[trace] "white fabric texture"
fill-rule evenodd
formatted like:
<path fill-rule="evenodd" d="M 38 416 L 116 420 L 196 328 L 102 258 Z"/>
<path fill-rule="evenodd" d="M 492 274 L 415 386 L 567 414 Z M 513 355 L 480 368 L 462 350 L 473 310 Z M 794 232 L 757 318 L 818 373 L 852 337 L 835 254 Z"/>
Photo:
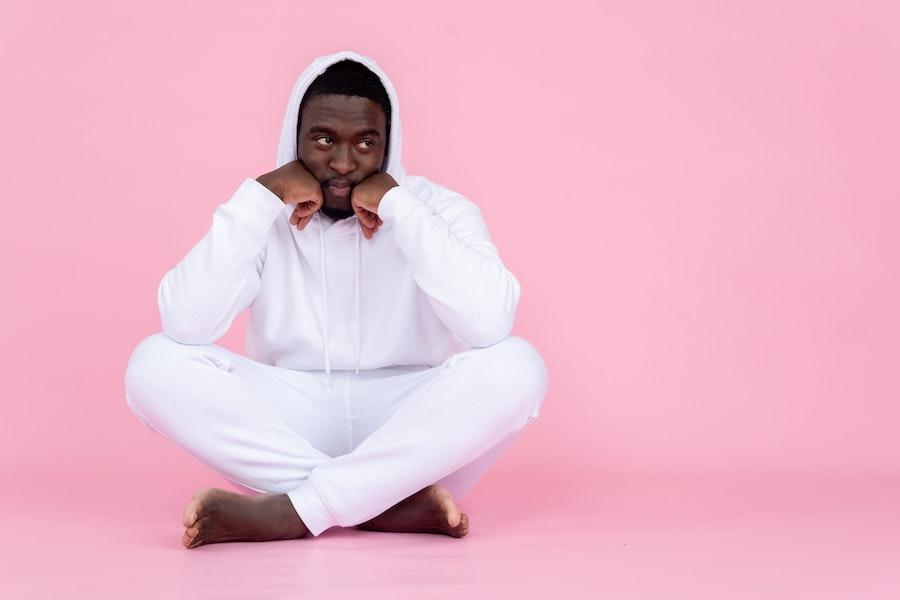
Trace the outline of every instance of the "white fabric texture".
<path fill-rule="evenodd" d="M 458 352 L 436 367 L 401 367 L 362 371 L 337 371 L 330 387 L 323 371 L 297 371 L 260 363 L 217 345 L 183 345 L 160 332 L 145 338 L 133 351 L 125 374 L 126 398 L 131 409 L 148 426 L 242 488 L 262 492 L 285 492 L 314 537 L 333 526 L 352 526 L 366 521 L 433 482 L 446 486 L 459 501 L 537 414 L 547 388 L 546 368 L 536 349 L 522 337 L 510 336 L 493 346 Z"/>
<path fill-rule="evenodd" d="M 363 239 L 356 216 L 334 221 L 318 211 L 303 232 L 289 224 L 292 208 L 252 177 L 243 180 L 229 199 L 215 208 L 209 230 L 161 280 L 157 293 L 163 331 L 145 338 L 133 352 L 126 373 L 126 398 L 144 422 L 229 479 L 254 491 L 284 491 L 315 536 L 331 526 L 361 523 L 431 483 L 441 480 L 463 495 L 523 427 L 539 414 L 547 386 L 547 369 L 537 349 L 511 332 L 522 287 L 502 262 L 477 205 L 460 194 L 417 175 L 407 175 L 401 163 L 401 124 L 396 89 L 373 59 L 347 50 L 316 58 L 296 80 L 289 99 L 276 158 L 276 168 L 297 158 L 296 126 L 299 103 L 310 83 L 332 63 L 349 58 L 365 65 L 380 77 L 392 104 L 390 139 L 385 169 L 400 184 L 386 193 L 377 211 L 384 223 L 371 240 Z M 250 308 L 245 355 L 233 353 L 213 343 L 227 332 L 237 315 Z"/>
<path fill-rule="evenodd" d="M 288 222 L 293 209 L 255 179 L 246 177 L 229 200 L 216 208 L 209 231 L 160 282 L 158 300 L 164 333 L 185 344 L 210 344 L 223 335 L 240 312 L 252 307 L 246 338 L 248 356 L 254 360 L 296 370 L 364 370 L 400 365 L 438 365 L 454 352 L 493 344 L 510 335 L 522 286 L 502 262 L 478 207 L 465 197 L 419 176 L 407 176 L 400 163 L 401 131 L 398 100 L 392 84 L 372 59 L 346 51 L 317 59 L 299 77 L 289 100 L 277 156 L 278 167 L 297 158 L 296 127 L 299 102 L 310 82 L 330 64 L 347 57 L 368 65 L 382 80 L 393 105 L 386 171 L 400 184 L 386 193 L 377 211 L 384 223 L 372 239 L 363 239 L 356 216 L 334 221 L 319 211 L 302 232 Z"/>

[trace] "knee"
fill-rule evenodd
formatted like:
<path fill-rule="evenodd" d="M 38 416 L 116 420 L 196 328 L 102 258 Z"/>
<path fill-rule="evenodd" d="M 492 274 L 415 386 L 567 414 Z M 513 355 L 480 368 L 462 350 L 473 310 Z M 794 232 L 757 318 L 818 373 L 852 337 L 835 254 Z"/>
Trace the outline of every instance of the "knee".
<path fill-rule="evenodd" d="M 509 336 L 491 347 L 494 351 L 494 364 L 492 369 L 497 375 L 499 381 L 512 388 L 513 396 L 526 403 L 530 418 L 538 417 L 548 386 L 549 380 L 547 366 L 540 353 L 531 342 L 521 337 L 515 336 Z"/>
<path fill-rule="evenodd" d="M 167 395 L 159 389 L 172 374 L 176 367 L 175 362 L 181 358 L 188 348 L 170 338 L 160 331 L 145 337 L 132 351 L 126 367 L 124 379 L 127 405 L 140 416 L 147 409 L 146 404 L 150 398 L 157 398 Z"/>

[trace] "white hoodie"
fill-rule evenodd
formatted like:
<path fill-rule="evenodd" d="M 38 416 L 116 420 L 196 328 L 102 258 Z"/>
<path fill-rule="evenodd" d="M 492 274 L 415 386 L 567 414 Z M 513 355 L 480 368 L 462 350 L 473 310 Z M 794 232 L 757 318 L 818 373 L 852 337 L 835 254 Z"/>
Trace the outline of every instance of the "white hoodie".
<path fill-rule="evenodd" d="M 184 344 L 210 344 L 222 336 L 239 313 L 251 307 L 246 339 L 247 357 L 260 362 L 296 370 L 325 370 L 330 384 L 330 370 L 363 370 L 406 365 L 439 365 L 451 354 L 472 347 L 490 346 L 511 334 L 521 285 L 502 262 L 478 207 L 465 197 L 420 176 L 406 175 L 401 163 L 401 125 L 397 93 L 387 76 L 372 59 L 347 50 L 315 59 L 297 79 L 289 99 L 277 153 L 276 168 L 298 158 L 296 132 L 299 104 L 310 83 L 332 63 L 348 58 L 362 63 L 379 76 L 389 96 L 392 109 L 386 170 L 399 184 L 385 194 L 377 211 L 384 223 L 369 241 L 362 236 L 356 215 L 335 221 L 318 211 L 302 232 L 288 222 L 295 205 L 287 204 L 253 178 L 245 178 L 229 200 L 215 209 L 210 230 L 162 280 L 157 292 L 163 331 L 171 338 Z"/>

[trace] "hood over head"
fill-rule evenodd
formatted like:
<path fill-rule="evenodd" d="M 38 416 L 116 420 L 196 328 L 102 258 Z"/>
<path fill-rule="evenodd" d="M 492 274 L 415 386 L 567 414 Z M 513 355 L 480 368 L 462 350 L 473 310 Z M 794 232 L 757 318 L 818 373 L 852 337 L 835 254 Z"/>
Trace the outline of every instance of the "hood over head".
<path fill-rule="evenodd" d="M 345 50 L 315 58 L 299 76 L 294 85 L 287 106 L 277 151 L 276 168 L 297 159 L 297 127 L 299 116 L 299 107 L 305 93 L 314 80 L 331 65 L 346 59 L 361 63 L 378 76 L 387 93 L 391 106 L 389 141 L 386 164 L 384 170 L 394 178 L 401 185 L 406 175 L 401 163 L 402 138 L 399 111 L 399 102 L 396 91 L 386 74 L 375 61 L 371 58 L 349 50 Z"/>
<path fill-rule="evenodd" d="M 401 163 L 402 136 L 397 93 L 388 77 L 373 59 L 349 50 L 339 52 L 315 58 L 304 70 L 295 82 L 288 103 L 281 132 L 276 159 L 276 169 L 298 158 L 297 129 L 299 117 L 299 107 L 305 93 L 314 80 L 331 65 L 346 59 L 361 63 L 378 76 L 390 100 L 391 108 L 389 138 L 384 170 L 401 185 L 407 177 Z M 323 361 L 329 387 L 331 387 L 331 360 L 329 348 L 329 325 L 328 274 L 326 255 L 325 229 L 338 236 L 355 235 L 356 252 L 354 301 L 355 307 L 355 333 L 354 369 L 359 373 L 361 328 L 360 315 L 361 277 L 360 266 L 362 253 L 360 229 L 355 215 L 329 224 L 331 220 L 318 211 L 309 224 L 318 231 L 320 269 L 323 287 L 322 320 Z"/>

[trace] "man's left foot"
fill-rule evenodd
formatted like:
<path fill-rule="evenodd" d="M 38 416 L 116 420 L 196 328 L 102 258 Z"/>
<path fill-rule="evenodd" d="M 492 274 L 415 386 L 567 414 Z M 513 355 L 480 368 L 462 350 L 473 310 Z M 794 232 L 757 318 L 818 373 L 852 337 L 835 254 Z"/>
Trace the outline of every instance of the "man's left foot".
<path fill-rule="evenodd" d="M 438 485 L 430 485 L 397 504 L 370 520 L 357 525 L 358 529 L 373 531 L 409 533 L 435 533 L 459 538 L 465 536 L 469 530 L 469 519 L 467 514 L 460 512 L 451 494 L 445 487 Z"/>
<path fill-rule="evenodd" d="M 237 541 L 267 541 L 300 538 L 310 532 L 298 515 L 286 494 L 268 493 L 255 496 L 247 496 L 216 488 L 206 488 L 196 492 L 184 511 L 183 524 L 186 528 L 181 543 L 189 549 L 211 543 Z"/>

